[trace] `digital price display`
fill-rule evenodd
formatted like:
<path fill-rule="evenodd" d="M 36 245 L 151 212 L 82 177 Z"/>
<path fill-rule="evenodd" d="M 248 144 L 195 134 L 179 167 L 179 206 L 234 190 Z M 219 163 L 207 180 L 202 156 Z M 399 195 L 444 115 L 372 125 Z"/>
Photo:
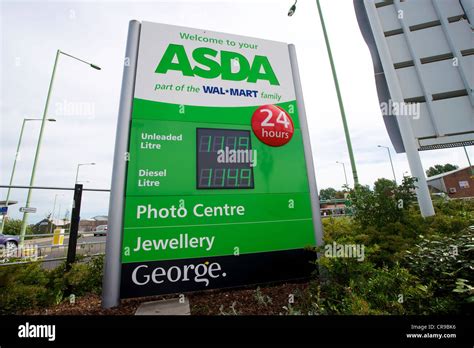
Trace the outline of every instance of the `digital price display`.
<path fill-rule="evenodd" d="M 203 128 L 197 128 L 197 152 L 197 189 L 250 189 L 254 188 L 254 180 L 252 162 L 252 155 L 251 138 L 250 131 L 242 130 L 238 130 Z"/>

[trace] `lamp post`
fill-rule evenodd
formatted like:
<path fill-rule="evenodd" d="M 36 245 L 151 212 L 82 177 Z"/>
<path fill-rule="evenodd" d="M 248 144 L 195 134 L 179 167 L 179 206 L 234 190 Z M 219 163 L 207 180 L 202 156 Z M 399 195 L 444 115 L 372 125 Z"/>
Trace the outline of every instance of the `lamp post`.
<path fill-rule="evenodd" d="M 21 144 L 25 126 L 26 122 L 31 121 L 42 121 L 42 119 L 32 118 L 25 118 L 23 121 L 17 146 L 12 170 L 9 183 L 9 186 L 11 186 L 13 182 L 15 171 L 17 162 L 20 152 L 19 152 Z M 8 187 L 5 204 L 8 208 L 9 199 L 11 190 L 11 187 Z M 0 233 L 3 233 L 3 231 L 7 215 L 5 215 L 2 220 L 2 223 L 0 227 Z M 56 122 L 56 120 L 51 118 L 46 120 L 49 122 Z"/>
<path fill-rule="evenodd" d="M 290 17 L 295 13 L 296 9 L 297 0 L 296 0 L 294 4 L 291 7 L 288 12 L 288 16 L 290 16 Z"/>
<path fill-rule="evenodd" d="M 51 78 L 48 90 L 47 97 L 44 109 L 40 132 L 37 144 L 36 150 L 29 186 L 25 207 L 28 208 L 30 204 L 32 189 L 33 185 L 34 187 L 35 174 L 40 152 L 41 145 L 44 129 L 46 118 L 48 111 L 51 94 L 54 82 L 55 75 L 59 57 L 62 54 L 86 64 L 93 68 L 93 69 L 100 70 L 101 68 L 94 64 L 90 63 L 66 53 L 59 50 L 57 50 L 54 64 Z M 24 211 L 20 235 L 20 245 L 22 245 L 24 241 L 25 234 L 28 221 L 28 213 Z"/>
<path fill-rule="evenodd" d="M 54 204 L 53 205 L 53 209 L 51 215 L 51 220 L 50 233 L 52 233 L 52 229 L 54 222 L 54 215 L 56 207 L 57 197 L 60 196 L 65 196 L 62 194 L 55 194 Z M 59 209 L 60 211 L 60 208 Z"/>
<path fill-rule="evenodd" d="M 384 146 L 380 145 L 377 145 L 377 147 L 382 148 L 388 149 L 387 150 L 389 157 L 391 165 L 393 175 L 395 184 L 397 184 L 396 176 L 395 173 L 393 164 L 391 154 L 389 147 Z"/>
<path fill-rule="evenodd" d="M 470 168 L 471 174 L 471 176 L 474 176 L 474 169 L 472 167 L 469 155 L 467 151 L 466 146 L 463 146 L 465 154 L 467 158 L 468 163 Z"/>
<path fill-rule="evenodd" d="M 76 176 L 75 180 L 75 184 L 79 183 L 78 182 L 79 170 L 81 166 L 90 165 L 92 166 L 96 164 L 97 163 L 91 162 L 93 163 L 81 163 L 77 165 Z"/>
<path fill-rule="evenodd" d="M 323 32 L 328 55 L 330 63 L 337 96 L 342 120 L 346 142 L 350 159 L 352 171 L 354 182 L 354 186 L 357 186 L 359 183 L 355 160 L 348 126 L 346 118 L 345 113 L 343 102 L 340 90 L 336 71 L 335 66 L 332 55 L 329 39 L 327 33 L 323 16 L 319 0 L 316 0 L 317 7 L 320 20 Z M 288 16 L 292 16 L 296 10 L 296 1 L 288 12 Z"/>
<path fill-rule="evenodd" d="M 346 186 L 350 186 L 348 185 L 348 181 L 346 171 L 345 164 L 342 162 L 336 161 L 336 163 L 341 164 L 343 166 L 344 174 L 345 178 Z"/>

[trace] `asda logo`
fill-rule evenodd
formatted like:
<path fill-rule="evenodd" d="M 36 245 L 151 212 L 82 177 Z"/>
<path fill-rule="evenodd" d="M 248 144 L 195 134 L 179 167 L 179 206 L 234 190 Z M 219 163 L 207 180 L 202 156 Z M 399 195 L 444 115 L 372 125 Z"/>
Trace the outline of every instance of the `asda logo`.
<path fill-rule="evenodd" d="M 220 76 L 222 80 L 237 81 L 246 81 L 250 83 L 255 83 L 259 80 L 266 80 L 272 85 L 279 85 L 279 82 L 267 57 L 265 56 L 255 55 L 250 63 L 245 56 L 236 52 L 226 51 L 219 51 L 206 47 L 195 48 L 192 54 L 192 59 L 189 58 L 183 45 L 170 44 L 167 48 L 155 71 L 157 74 L 165 74 L 171 70 L 180 71 L 185 76 L 197 76 L 202 78 L 211 79 L 217 78 Z"/>

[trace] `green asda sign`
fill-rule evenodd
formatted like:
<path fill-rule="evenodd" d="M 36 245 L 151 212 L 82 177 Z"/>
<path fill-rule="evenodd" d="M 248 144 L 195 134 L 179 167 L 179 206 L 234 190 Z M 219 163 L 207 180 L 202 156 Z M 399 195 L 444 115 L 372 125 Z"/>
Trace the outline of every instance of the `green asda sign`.
<path fill-rule="evenodd" d="M 259 80 L 267 80 L 273 85 L 279 85 L 278 80 L 274 73 L 270 63 L 267 57 L 258 55 L 254 57 L 251 65 L 245 56 L 236 52 L 226 51 L 218 51 L 208 47 L 201 47 L 197 48 L 192 52 L 192 56 L 196 64 L 193 69 L 187 55 L 183 45 L 169 44 L 159 64 L 156 69 L 156 73 L 166 74 L 170 70 L 174 70 L 182 72 L 183 76 L 198 76 L 207 79 L 211 79 L 216 78 L 221 75 L 222 80 L 239 81 L 246 80 L 249 82 L 254 83 Z M 237 72 L 232 72 L 232 61 L 239 61 L 239 68 Z M 215 59 L 220 54 L 220 62 Z"/>
<path fill-rule="evenodd" d="M 305 248 L 320 243 L 321 231 L 318 201 L 307 128 L 298 81 L 294 48 L 283 43 L 153 23 L 131 21 L 126 54 L 132 63 L 125 68 L 118 128 L 107 241 L 106 264 L 103 300 L 106 307 L 117 305 L 119 298 L 133 297 L 230 287 L 307 277 L 313 270 L 311 263 L 315 256 Z"/>

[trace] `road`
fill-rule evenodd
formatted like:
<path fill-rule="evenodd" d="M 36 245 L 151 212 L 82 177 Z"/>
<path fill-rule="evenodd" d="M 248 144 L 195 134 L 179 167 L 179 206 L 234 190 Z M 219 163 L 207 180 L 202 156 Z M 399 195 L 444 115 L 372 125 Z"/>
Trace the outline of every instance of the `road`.
<path fill-rule="evenodd" d="M 67 256 L 67 251 L 69 238 L 66 236 L 64 239 L 63 245 L 59 246 L 52 246 L 53 236 L 45 238 L 41 238 L 26 240 L 27 244 L 33 245 L 37 245 L 39 249 L 39 257 L 45 260 L 50 260 Z M 100 236 L 94 237 L 92 233 L 90 234 L 81 234 L 77 242 L 76 255 L 91 255 L 105 252 L 105 236 Z M 49 269 L 55 268 L 65 260 L 55 260 L 53 261 L 47 261 L 42 263 L 44 268 Z"/>

